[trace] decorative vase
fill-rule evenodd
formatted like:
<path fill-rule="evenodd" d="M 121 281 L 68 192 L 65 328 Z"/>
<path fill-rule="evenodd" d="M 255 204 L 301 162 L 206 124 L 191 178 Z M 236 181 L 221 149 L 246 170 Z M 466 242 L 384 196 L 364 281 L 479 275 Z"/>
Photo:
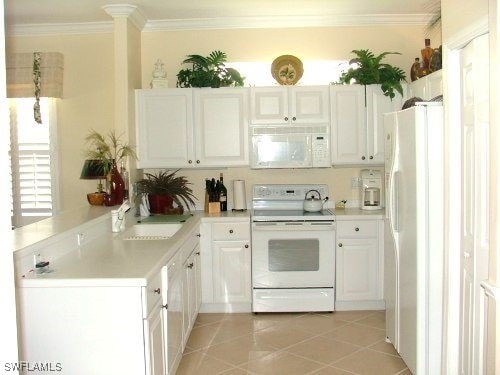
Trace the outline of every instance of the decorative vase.
<path fill-rule="evenodd" d="M 107 206 L 113 206 L 116 204 L 115 201 L 115 194 L 113 193 L 106 193 L 104 197 L 104 205 Z"/>
<path fill-rule="evenodd" d="M 410 72 L 411 81 L 414 81 L 419 78 L 418 73 L 421 66 L 420 61 L 421 60 L 417 57 L 416 57 L 414 62 L 411 67 Z"/>
<path fill-rule="evenodd" d="M 104 204 L 105 197 L 105 193 L 103 192 L 101 193 L 97 192 L 95 193 L 91 193 L 87 194 L 87 199 L 90 205 L 101 206 Z"/>
<path fill-rule="evenodd" d="M 113 163 L 110 171 L 111 175 L 110 181 L 111 183 L 111 194 L 114 194 L 115 198 L 115 204 L 122 204 L 124 199 L 125 193 L 125 184 L 123 179 L 115 163 Z"/>
<path fill-rule="evenodd" d="M 172 209 L 173 207 L 173 201 L 172 197 L 165 195 L 149 194 L 148 197 L 150 208 L 151 215 L 152 214 L 165 214 L 168 209 Z"/>

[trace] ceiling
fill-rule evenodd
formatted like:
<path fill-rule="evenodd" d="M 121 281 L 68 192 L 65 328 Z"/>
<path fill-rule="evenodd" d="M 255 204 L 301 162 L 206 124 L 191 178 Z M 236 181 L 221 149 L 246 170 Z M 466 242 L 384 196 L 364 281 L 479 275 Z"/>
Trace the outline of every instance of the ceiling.
<path fill-rule="evenodd" d="M 391 15 L 413 15 L 434 13 L 436 0 L 130 0 L 130 4 L 137 5 L 146 20 L 170 20 L 219 19 L 241 17 L 331 16 Z M 128 0 L 4 0 L 6 26 L 37 24 L 84 23 L 111 21 L 110 17 L 101 7 L 108 4 L 124 4 Z"/>

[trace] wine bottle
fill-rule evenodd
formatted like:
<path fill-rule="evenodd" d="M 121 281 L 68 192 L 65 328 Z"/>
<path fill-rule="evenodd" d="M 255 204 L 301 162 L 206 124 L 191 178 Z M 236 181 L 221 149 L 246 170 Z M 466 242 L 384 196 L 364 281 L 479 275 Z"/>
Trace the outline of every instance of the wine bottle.
<path fill-rule="evenodd" d="M 224 174 L 220 173 L 220 177 L 219 192 L 219 199 L 221 211 L 227 211 L 227 190 L 223 182 L 223 175 Z"/>
<path fill-rule="evenodd" d="M 129 199 L 129 174 L 125 166 L 125 164 L 123 160 L 121 162 L 120 173 L 122 178 L 124 182 L 124 199 Z"/>

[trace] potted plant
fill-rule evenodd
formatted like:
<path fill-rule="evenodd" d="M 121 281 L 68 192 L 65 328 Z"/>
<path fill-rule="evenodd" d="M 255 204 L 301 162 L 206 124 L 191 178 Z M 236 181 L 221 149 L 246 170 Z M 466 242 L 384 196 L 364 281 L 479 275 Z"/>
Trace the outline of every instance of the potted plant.
<path fill-rule="evenodd" d="M 236 69 L 225 67 L 224 63 L 227 59 L 227 55 L 223 52 L 219 51 L 212 51 L 210 55 L 205 57 L 200 55 L 188 55 L 188 58 L 183 61 L 184 64 L 192 64 L 192 68 L 181 69 L 177 75 L 177 87 L 210 87 L 215 88 L 231 86 L 243 86 L 244 79 Z"/>
<path fill-rule="evenodd" d="M 102 164 L 103 174 L 106 178 L 108 187 L 108 192 L 106 204 L 108 205 L 121 204 L 124 199 L 125 189 L 128 189 L 119 172 L 117 166 L 120 161 L 127 157 L 138 158 L 133 147 L 121 141 L 121 136 L 117 136 L 115 131 L 110 131 L 108 134 L 104 135 L 92 129 L 85 139 L 88 146 L 86 152 L 87 158 L 100 162 Z"/>
<path fill-rule="evenodd" d="M 175 176 L 179 169 L 172 172 L 167 170 L 162 170 L 155 173 L 145 173 L 145 178 L 137 181 L 136 186 L 137 197 L 141 197 L 142 194 L 147 194 L 150 206 L 151 213 L 156 214 L 164 214 L 172 211 L 175 213 L 182 213 L 184 204 L 190 210 L 190 205 L 194 206 L 196 198 L 193 194 L 192 189 L 188 186 L 190 184 L 185 176 Z M 173 201 L 181 209 L 178 211 L 173 211 Z"/>
<path fill-rule="evenodd" d="M 352 51 L 357 57 L 351 60 L 349 64 L 356 64 L 356 67 L 352 67 L 342 73 L 338 83 L 345 84 L 350 84 L 354 82 L 358 84 L 366 85 L 373 84 L 381 84 L 381 88 L 385 95 L 390 97 L 391 99 L 395 97 L 395 90 L 403 96 L 403 89 L 401 83 L 407 80 L 404 70 L 386 63 L 381 62 L 388 54 L 401 54 L 397 52 L 384 52 L 376 56 L 370 51 L 361 49 Z"/>

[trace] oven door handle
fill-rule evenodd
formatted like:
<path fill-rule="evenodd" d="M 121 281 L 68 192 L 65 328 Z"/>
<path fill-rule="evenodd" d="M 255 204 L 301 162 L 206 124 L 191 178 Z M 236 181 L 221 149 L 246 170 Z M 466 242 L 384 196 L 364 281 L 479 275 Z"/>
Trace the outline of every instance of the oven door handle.
<path fill-rule="evenodd" d="M 314 231 L 331 231 L 335 230 L 335 222 L 311 222 L 307 223 L 301 222 L 259 222 L 251 224 L 254 231 Z"/>

